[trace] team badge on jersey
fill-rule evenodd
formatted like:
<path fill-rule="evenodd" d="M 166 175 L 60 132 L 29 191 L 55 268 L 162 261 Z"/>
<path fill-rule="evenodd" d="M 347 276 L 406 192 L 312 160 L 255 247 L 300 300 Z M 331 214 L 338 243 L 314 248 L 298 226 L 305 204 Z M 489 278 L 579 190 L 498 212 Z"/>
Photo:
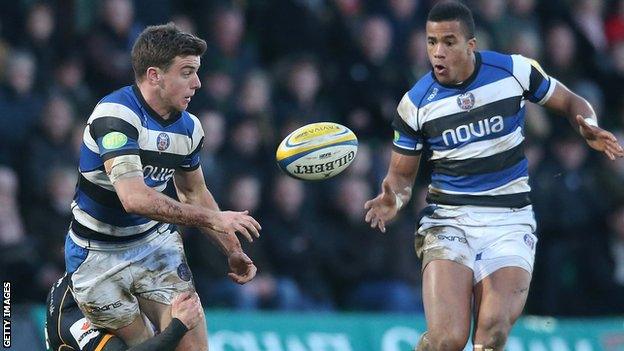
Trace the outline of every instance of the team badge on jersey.
<path fill-rule="evenodd" d="M 525 234 L 524 237 L 524 241 L 527 246 L 533 250 L 535 245 L 535 241 L 534 240 L 529 234 Z"/>
<path fill-rule="evenodd" d="M 460 108 L 464 110 L 468 110 L 472 108 L 474 106 L 475 100 L 474 95 L 470 92 L 467 93 L 458 95 L 457 98 L 457 103 Z"/>
<path fill-rule="evenodd" d="M 163 151 L 167 149 L 169 147 L 170 143 L 170 137 L 165 133 L 160 133 L 157 138 L 157 147 L 159 151 Z"/>

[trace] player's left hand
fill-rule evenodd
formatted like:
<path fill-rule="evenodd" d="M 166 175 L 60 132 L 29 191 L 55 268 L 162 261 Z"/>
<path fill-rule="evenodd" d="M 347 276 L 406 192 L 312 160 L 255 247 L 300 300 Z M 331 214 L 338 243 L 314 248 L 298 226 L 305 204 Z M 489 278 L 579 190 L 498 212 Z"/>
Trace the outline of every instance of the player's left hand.
<path fill-rule="evenodd" d="M 610 132 L 596 126 L 589 125 L 581 115 L 577 115 L 576 120 L 579 126 L 581 135 L 584 137 L 589 146 L 598 151 L 605 153 L 611 160 L 615 160 L 618 157 L 624 157 L 624 149 L 619 144 L 615 136 Z"/>
<path fill-rule="evenodd" d="M 257 269 L 253 262 L 244 252 L 240 251 L 232 252 L 228 257 L 228 263 L 230 270 L 228 276 L 235 282 L 239 284 L 244 284 L 248 282 L 254 278 L 256 274 Z"/>

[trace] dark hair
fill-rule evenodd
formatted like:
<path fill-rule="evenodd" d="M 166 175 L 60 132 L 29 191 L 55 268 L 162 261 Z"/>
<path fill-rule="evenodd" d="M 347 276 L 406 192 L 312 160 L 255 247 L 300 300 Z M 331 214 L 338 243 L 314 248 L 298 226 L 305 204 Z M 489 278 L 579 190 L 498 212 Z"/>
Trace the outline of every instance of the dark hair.
<path fill-rule="evenodd" d="M 171 22 L 163 25 L 148 26 L 138 37 L 132 49 L 132 64 L 136 79 L 140 81 L 143 77 L 149 67 L 157 67 L 165 71 L 170 67 L 176 56 L 201 56 L 206 50 L 206 42 L 203 40 L 191 34 L 183 32 Z"/>
<path fill-rule="evenodd" d="M 458 1 L 438 1 L 431 9 L 428 14 L 427 21 L 435 22 L 450 21 L 459 21 L 464 28 L 467 40 L 475 37 L 475 26 L 473 16 L 471 10 L 464 4 Z"/>

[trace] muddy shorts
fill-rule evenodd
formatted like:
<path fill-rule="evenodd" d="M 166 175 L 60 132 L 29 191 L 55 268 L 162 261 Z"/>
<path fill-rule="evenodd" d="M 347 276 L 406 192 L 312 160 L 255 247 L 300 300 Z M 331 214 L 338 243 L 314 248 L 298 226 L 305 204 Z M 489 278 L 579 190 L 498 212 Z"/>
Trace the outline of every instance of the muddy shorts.
<path fill-rule="evenodd" d="M 534 233 L 536 225 L 531 205 L 521 208 L 500 208 L 469 206 L 444 206 L 434 205 L 427 208 L 421 220 L 416 234 L 415 247 L 417 255 L 422 261 L 422 270 L 430 262 L 437 259 L 447 259 L 463 264 L 473 271 L 475 284 L 499 269 L 505 267 L 519 267 L 532 274 L 537 238 Z"/>
<path fill-rule="evenodd" d="M 80 247 L 69 233 L 66 240 L 66 261 L 68 271 L 71 275 L 72 290 L 74 297 L 83 313 L 95 326 L 110 329 L 118 329 L 128 325 L 140 315 L 138 297 L 165 304 L 170 304 L 174 296 L 181 292 L 194 289 L 191 272 L 186 261 L 181 238 L 177 232 L 167 229 L 147 242 L 121 249 L 107 250 Z"/>

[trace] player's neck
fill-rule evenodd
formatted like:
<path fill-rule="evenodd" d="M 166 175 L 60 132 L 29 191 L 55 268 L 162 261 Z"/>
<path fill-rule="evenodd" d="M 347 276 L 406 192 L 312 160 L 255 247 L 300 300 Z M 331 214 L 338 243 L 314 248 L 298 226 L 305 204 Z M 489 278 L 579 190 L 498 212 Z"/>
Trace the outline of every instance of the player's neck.
<path fill-rule="evenodd" d="M 145 101 L 153 111 L 157 113 L 162 119 L 167 120 L 171 116 L 171 112 L 159 97 L 158 90 L 151 86 L 145 82 L 141 82 L 136 84 L 137 85 L 142 96 Z"/>
<path fill-rule="evenodd" d="M 476 58 L 474 53 L 472 53 L 471 58 L 466 66 L 466 70 L 459 76 L 459 81 L 454 84 L 459 85 L 461 85 L 462 84 L 472 76 L 476 68 Z"/>

